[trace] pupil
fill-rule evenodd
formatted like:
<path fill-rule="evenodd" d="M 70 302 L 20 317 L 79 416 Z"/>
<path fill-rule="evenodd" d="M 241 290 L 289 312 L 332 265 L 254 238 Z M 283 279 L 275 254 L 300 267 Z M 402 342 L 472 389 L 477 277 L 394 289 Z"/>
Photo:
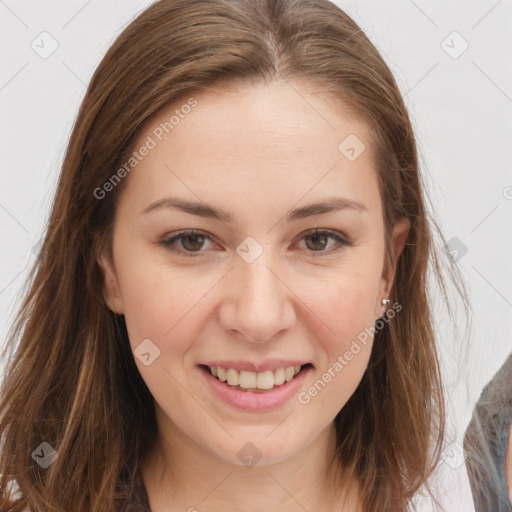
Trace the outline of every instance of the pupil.
<path fill-rule="evenodd" d="M 188 248 L 186 247 L 186 243 L 183 244 L 186 249 L 194 250 L 195 249 L 199 249 L 201 248 L 203 235 L 200 235 L 195 234 L 191 235 L 187 235 L 183 240 L 185 241 L 193 239 L 192 240 L 192 248 Z M 198 243 L 197 239 L 200 239 L 199 244 L 199 245 L 194 247 L 194 245 Z"/>
<path fill-rule="evenodd" d="M 326 235 L 314 234 L 309 237 L 314 241 L 318 241 L 318 239 L 323 239 L 324 241 L 325 242 Z M 325 243 L 323 244 L 321 244 L 321 247 L 318 247 L 321 249 L 325 247 Z M 315 242 L 314 243 L 315 245 Z"/>

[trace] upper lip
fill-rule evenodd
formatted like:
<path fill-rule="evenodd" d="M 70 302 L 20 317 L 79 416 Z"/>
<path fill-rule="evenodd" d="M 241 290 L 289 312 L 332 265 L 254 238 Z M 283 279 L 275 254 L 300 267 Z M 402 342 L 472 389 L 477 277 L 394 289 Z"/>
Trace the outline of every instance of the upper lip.
<path fill-rule="evenodd" d="M 263 372 L 269 370 L 275 370 L 284 366 L 284 368 L 299 365 L 303 365 L 308 364 L 308 361 L 277 359 L 272 359 L 260 362 L 237 360 L 223 360 L 207 361 L 199 363 L 201 365 L 206 365 L 212 367 L 220 367 L 226 369 L 235 369 L 240 371 Z"/>

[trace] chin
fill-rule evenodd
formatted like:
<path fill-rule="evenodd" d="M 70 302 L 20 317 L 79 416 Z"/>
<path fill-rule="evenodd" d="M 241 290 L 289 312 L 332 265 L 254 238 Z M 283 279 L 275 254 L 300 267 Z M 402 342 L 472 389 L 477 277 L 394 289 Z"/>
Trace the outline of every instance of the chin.
<path fill-rule="evenodd" d="M 236 465 L 241 467 L 268 466 L 283 462 L 293 457 L 302 450 L 307 448 L 309 443 L 304 439 L 300 440 L 291 439 L 286 435 L 286 431 L 281 432 L 280 436 L 276 435 L 274 439 L 269 438 L 274 434 L 267 435 L 273 429 L 266 430 L 257 436 L 249 435 L 241 435 L 229 440 L 219 451 L 219 444 L 217 444 L 209 449 L 219 458 L 230 464 Z"/>

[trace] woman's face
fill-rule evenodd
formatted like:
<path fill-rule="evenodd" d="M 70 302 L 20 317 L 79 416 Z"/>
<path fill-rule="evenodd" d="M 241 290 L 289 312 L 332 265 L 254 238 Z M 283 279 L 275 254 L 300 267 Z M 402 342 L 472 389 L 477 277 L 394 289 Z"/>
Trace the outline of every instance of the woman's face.
<path fill-rule="evenodd" d="M 389 295 L 394 269 L 384 269 L 385 240 L 381 201 L 367 126 L 348 117 L 343 108 L 301 83 L 275 82 L 269 85 L 250 85 L 202 92 L 162 110 L 147 123 L 135 146 L 139 156 L 127 176 L 117 206 L 113 236 L 113 265 L 101 255 L 99 259 L 107 276 L 105 296 L 110 309 L 125 316 L 131 346 L 139 372 L 154 397 L 160 430 L 176 434 L 222 459 L 240 465 L 256 459 L 260 465 L 282 461 L 301 451 L 327 430 L 358 385 L 367 366 L 373 342 L 370 330 L 384 310 L 381 300 Z M 395 227 L 396 254 L 400 253 L 408 230 L 405 221 Z M 178 236 L 184 230 L 198 231 L 193 234 Z"/>

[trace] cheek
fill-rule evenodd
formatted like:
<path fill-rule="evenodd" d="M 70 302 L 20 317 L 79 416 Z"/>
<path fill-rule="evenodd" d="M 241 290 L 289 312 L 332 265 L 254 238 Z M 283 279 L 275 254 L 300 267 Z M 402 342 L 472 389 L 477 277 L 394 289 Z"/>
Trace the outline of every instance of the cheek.
<path fill-rule="evenodd" d="M 378 262 L 372 262 L 369 258 L 360 260 L 345 272 L 340 272 L 338 278 L 334 277 L 309 293 L 308 303 L 322 321 L 317 321 L 317 338 L 323 355 L 318 372 L 317 379 L 306 392 L 301 403 L 307 404 L 314 399 L 331 405 L 325 409 L 326 417 L 334 411 L 338 411 L 344 406 L 359 384 L 368 364 L 372 349 L 375 323 L 374 309 L 377 297 L 380 274 Z M 322 415 L 322 411 L 317 412 Z"/>
<path fill-rule="evenodd" d="M 379 286 L 381 272 L 379 261 L 361 254 L 355 255 L 343 268 L 329 272 L 329 276 L 315 284 L 310 283 L 308 290 L 303 290 L 308 304 L 313 309 L 329 328 L 330 335 L 326 340 L 330 352 L 344 349 L 347 342 L 375 323 L 375 307 Z"/>
<path fill-rule="evenodd" d="M 350 293 L 349 289 L 343 296 L 335 296 L 332 302 L 325 305 L 330 308 L 328 315 L 323 315 L 329 326 L 328 330 L 318 328 L 316 332 L 318 343 L 318 347 L 316 351 L 318 356 L 315 372 L 305 388 L 298 394 L 298 402 L 312 413 L 315 422 L 326 424 L 334 419 L 338 412 L 343 408 L 358 386 L 368 365 L 373 344 L 374 324 L 372 313 L 373 308 L 365 306 L 371 296 L 365 296 L 359 289 Z M 352 302 L 356 297 L 362 301 Z M 318 336 L 323 331 L 324 336 Z"/>
<path fill-rule="evenodd" d="M 189 273 L 152 266 L 150 272 L 145 270 L 135 261 L 131 272 L 126 275 L 125 285 L 122 291 L 127 330 L 135 362 L 142 377 L 156 401 L 165 409 L 166 413 L 177 424 L 181 423 L 175 411 L 179 411 L 185 418 L 194 417 L 198 414 L 195 403 L 183 387 L 190 388 L 190 364 L 193 358 L 189 356 L 193 351 L 196 342 L 200 337 L 207 304 L 205 297 L 208 291 L 215 283 L 213 277 L 190 279 Z"/>
<path fill-rule="evenodd" d="M 150 339 L 158 348 L 163 356 L 166 352 L 184 352 L 197 334 L 196 330 L 199 324 L 197 315 L 201 310 L 201 305 L 209 289 L 214 283 L 214 276 L 199 277 L 179 269 L 173 268 L 154 257 L 149 250 L 122 254 L 118 259 L 117 266 L 126 324 L 131 346 L 133 351 L 145 339 Z"/>

